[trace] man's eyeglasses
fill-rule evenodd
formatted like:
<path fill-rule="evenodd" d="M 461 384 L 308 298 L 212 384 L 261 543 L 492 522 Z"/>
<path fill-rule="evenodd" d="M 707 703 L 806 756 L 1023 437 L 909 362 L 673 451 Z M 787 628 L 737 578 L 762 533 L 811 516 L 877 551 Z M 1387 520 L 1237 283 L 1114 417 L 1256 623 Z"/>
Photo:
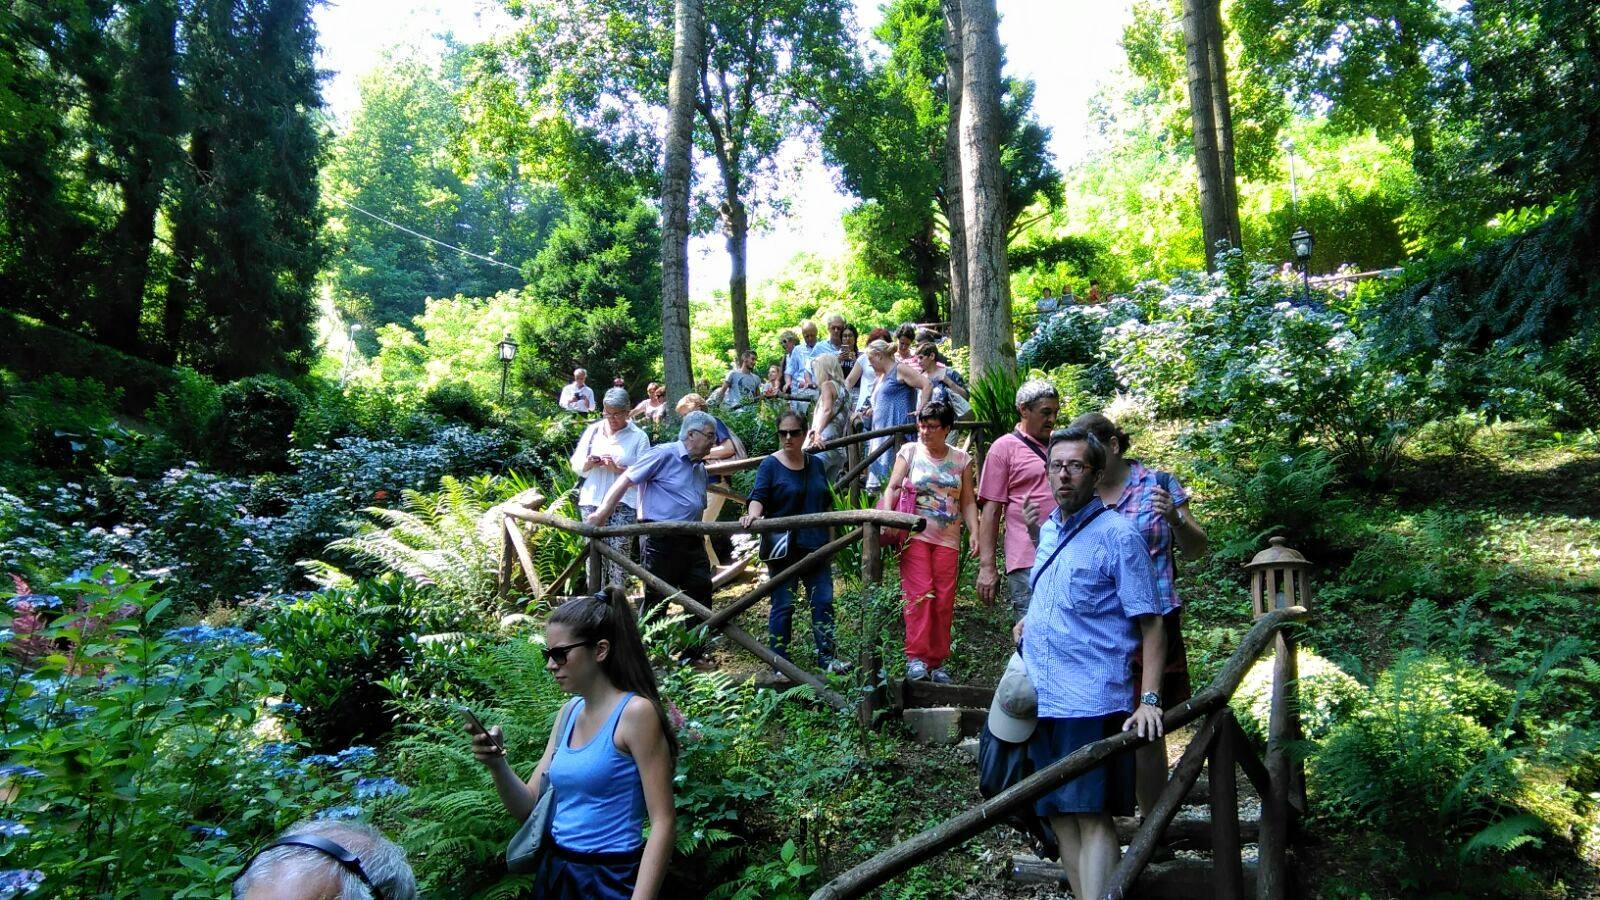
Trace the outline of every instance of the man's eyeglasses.
<path fill-rule="evenodd" d="M 1048 464 L 1048 471 L 1052 474 L 1058 474 L 1070 473 L 1076 475 L 1082 473 L 1090 468 L 1087 464 L 1079 460 L 1070 460 L 1066 461 L 1053 461 Z"/>
<path fill-rule="evenodd" d="M 805 429 L 785 429 L 781 428 L 776 431 L 780 438 L 784 438 L 797 437 L 801 436 L 805 433 Z"/>
<path fill-rule="evenodd" d="M 597 641 L 589 640 L 553 647 L 546 647 L 542 651 L 547 662 L 552 662 L 559 667 L 567 663 L 569 652 L 580 647 L 593 646 Z"/>

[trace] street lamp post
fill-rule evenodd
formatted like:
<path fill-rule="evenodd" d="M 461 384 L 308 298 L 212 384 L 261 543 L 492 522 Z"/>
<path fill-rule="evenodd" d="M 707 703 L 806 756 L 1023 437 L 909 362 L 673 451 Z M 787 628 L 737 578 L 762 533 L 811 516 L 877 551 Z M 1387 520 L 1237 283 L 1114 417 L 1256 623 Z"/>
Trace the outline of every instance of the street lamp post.
<path fill-rule="evenodd" d="M 346 384 L 349 372 L 352 352 L 355 344 L 355 333 L 361 330 L 362 326 L 358 323 L 354 323 L 349 326 L 347 337 L 347 342 L 344 354 L 343 364 L 341 369 L 340 388 L 343 389 Z"/>
<path fill-rule="evenodd" d="M 1303 298 L 1306 303 L 1310 304 L 1309 281 L 1309 263 L 1311 259 L 1314 247 L 1314 239 L 1312 235 L 1304 226 L 1300 226 L 1291 236 L 1291 244 L 1295 257 L 1301 267 L 1303 282 Z"/>
<path fill-rule="evenodd" d="M 498 343 L 499 356 L 502 367 L 502 377 L 500 389 L 500 402 L 503 406 L 505 402 L 509 371 L 510 366 L 516 355 L 518 346 L 507 331 L 502 341 Z"/>

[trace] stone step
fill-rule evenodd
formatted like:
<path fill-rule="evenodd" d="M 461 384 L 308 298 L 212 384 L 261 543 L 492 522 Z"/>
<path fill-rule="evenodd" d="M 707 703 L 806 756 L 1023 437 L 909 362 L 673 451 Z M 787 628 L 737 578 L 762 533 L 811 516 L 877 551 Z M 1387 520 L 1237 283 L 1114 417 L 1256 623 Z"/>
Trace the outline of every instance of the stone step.
<path fill-rule="evenodd" d="M 902 714 L 903 721 L 918 742 L 931 745 L 954 746 L 964 738 L 975 736 L 980 733 L 987 716 L 987 710 L 945 706 L 925 708 L 907 708 Z"/>
<path fill-rule="evenodd" d="M 1208 813 L 1202 810 L 1200 815 L 1175 818 L 1166 828 L 1162 845 L 1177 850 L 1209 850 L 1212 845 L 1211 824 Z M 1135 819 L 1128 817 L 1116 817 L 1115 822 L 1120 843 L 1126 845 L 1131 842 L 1139 827 Z M 1248 819 L 1241 813 L 1240 830 L 1240 843 L 1256 843 L 1259 837 L 1260 822 L 1254 818 Z"/>
<path fill-rule="evenodd" d="M 1184 858 L 1163 858 L 1159 853 L 1157 859 L 1149 863 L 1136 882 L 1132 896 L 1145 900 L 1190 900 L 1212 896 L 1212 864 L 1207 860 Z M 1058 862 L 1041 860 L 1031 856 L 1013 857 L 1009 878 L 1020 883 L 1055 885 L 1064 891 L 1070 888 Z M 1250 859 L 1243 862 L 1244 885 L 1247 896 L 1254 896 L 1256 888 L 1257 861 Z"/>

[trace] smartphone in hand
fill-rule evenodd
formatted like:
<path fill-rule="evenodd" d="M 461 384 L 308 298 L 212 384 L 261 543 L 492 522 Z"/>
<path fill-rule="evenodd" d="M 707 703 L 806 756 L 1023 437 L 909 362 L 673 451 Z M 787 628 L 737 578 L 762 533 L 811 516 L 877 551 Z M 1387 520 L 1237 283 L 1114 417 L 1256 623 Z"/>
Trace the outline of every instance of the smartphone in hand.
<path fill-rule="evenodd" d="M 473 734 L 483 734 L 489 737 L 499 752 L 505 753 L 506 749 L 502 741 L 485 727 L 470 709 L 463 705 L 459 705 L 455 707 L 458 716 Z"/>

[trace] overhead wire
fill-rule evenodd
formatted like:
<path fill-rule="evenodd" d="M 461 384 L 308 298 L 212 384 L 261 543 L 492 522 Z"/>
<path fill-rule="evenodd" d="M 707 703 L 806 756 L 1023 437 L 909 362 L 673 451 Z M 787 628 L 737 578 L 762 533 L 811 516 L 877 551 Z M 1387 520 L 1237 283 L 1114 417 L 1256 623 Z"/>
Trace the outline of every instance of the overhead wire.
<path fill-rule="evenodd" d="M 339 197 L 330 197 L 334 202 L 408 234 L 494 265 L 520 272 L 520 268 L 434 238 L 364 209 Z"/>

